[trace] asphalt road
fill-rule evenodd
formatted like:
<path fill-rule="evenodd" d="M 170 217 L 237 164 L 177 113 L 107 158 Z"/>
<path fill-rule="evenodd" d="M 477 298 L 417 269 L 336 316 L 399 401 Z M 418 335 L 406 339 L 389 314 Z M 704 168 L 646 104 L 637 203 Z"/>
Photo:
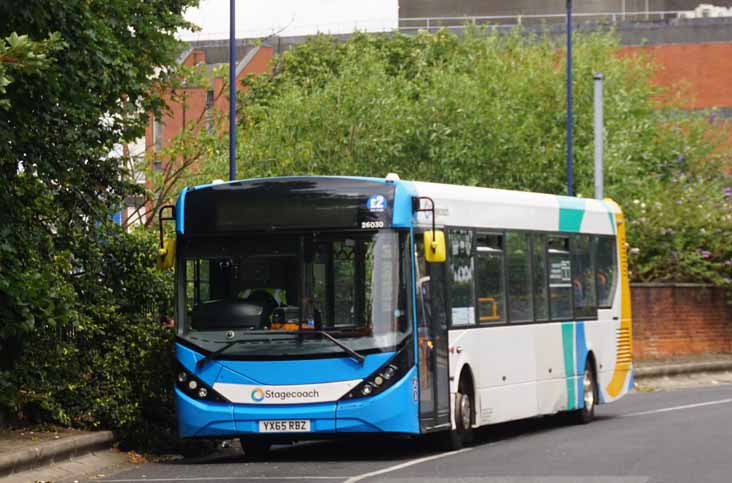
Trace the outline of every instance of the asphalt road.
<path fill-rule="evenodd" d="M 476 443 L 458 452 L 441 453 L 425 440 L 372 440 L 311 443 L 273 448 L 266 461 L 249 461 L 233 447 L 202 460 L 183 460 L 162 464 L 150 464 L 108 477 L 103 481 L 122 482 L 214 481 L 219 482 L 319 482 L 499 482 L 503 483 L 536 482 L 640 483 L 645 482 L 732 482 L 732 384 L 722 386 L 649 393 L 634 393 L 615 403 L 597 408 L 597 419 L 589 425 L 576 426 L 559 416 L 527 420 L 495 426 L 479 432 Z"/>

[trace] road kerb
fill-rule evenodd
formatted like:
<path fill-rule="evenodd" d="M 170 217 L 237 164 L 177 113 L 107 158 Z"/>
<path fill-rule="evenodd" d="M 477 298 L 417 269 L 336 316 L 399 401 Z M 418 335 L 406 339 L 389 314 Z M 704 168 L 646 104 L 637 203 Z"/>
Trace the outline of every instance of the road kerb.
<path fill-rule="evenodd" d="M 68 437 L 54 441 L 40 443 L 35 446 L 17 451 L 0 455 L 0 478 L 17 472 L 64 460 L 94 451 L 111 447 L 115 440 L 113 433 L 109 431 L 100 431 L 94 433 Z"/>
<path fill-rule="evenodd" d="M 705 372 L 713 372 L 732 371 L 732 361 L 726 360 L 724 361 L 715 361 L 668 364 L 656 366 L 644 367 L 638 367 L 634 368 L 634 377 L 637 379 L 659 377 L 698 373 Z"/>

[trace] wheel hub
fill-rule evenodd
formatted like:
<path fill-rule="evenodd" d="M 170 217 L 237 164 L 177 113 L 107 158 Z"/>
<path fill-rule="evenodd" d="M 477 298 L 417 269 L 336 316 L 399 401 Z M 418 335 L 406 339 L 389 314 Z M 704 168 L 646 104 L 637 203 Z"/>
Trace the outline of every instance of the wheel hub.
<path fill-rule="evenodd" d="M 590 371 L 586 370 L 584 374 L 583 384 L 584 392 L 584 401 L 585 409 L 588 411 L 592 410 L 595 400 L 594 390 L 592 378 Z"/>
<path fill-rule="evenodd" d="M 461 394 L 460 399 L 460 413 L 462 429 L 466 430 L 470 428 L 471 424 L 471 406 L 470 397 L 466 394 Z"/>

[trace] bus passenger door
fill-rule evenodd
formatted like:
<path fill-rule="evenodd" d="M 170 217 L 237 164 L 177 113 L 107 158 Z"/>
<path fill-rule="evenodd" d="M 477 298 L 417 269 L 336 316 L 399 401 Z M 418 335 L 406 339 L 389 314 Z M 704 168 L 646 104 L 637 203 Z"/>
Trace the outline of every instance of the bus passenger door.
<path fill-rule="evenodd" d="M 446 296 L 445 263 L 429 263 L 424 260 L 423 241 L 419 235 L 415 247 L 415 279 L 418 349 L 417 357 L 419 374 L 420 414 L 420 428 L 423 433 L 439 429 L 449 428 L 451 424 L 450 416 L 449 369 Z"/>

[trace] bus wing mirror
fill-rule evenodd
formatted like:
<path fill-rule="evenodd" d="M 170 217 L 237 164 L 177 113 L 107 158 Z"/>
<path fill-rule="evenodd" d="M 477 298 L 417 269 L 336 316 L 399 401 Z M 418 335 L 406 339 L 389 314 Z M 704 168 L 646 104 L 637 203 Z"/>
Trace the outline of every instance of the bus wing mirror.
<path fill-rule="evenodd" d="M 165 239 L 162 247 L 158 249 L 157 269 L 168 269 L 174 266 L 175 261 L 176 245 L 176 239 Z"/>
<path fill-rule="evenodd" d="M 175 207 L 172 205 L 164 205 L 159 211 L 159 243 L 157 265 L 157 269 L 167 269 L 174 266 L 175 258 L 175 239 L 168 239 L 164 240 L 164 233 L 163 222 L 167 220 L 175 221 Z M 165 216 L 164 213 L 166 209 L 170 212 L 170 216 Z"/>
<path fill-rule="evenodd" d="M 444 231 L 438 230 L 430 230 L 424 232 L 424 252 L 425 260 L 430 263 L 442 263 L 446 261 L 446 248 Z"/>

